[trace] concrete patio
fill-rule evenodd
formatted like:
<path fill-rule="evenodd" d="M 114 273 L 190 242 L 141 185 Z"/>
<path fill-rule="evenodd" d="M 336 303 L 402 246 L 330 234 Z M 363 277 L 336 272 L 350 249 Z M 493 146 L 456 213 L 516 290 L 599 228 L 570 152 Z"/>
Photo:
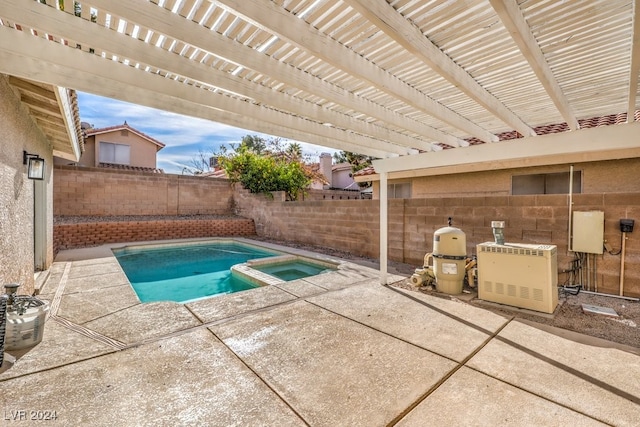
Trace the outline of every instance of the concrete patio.
<path fill-rule="evenodd" d="M 0 378 L 0 402 L 4 424 L 16 423 L 23 410 L 28 421 L 32 411 L 54 411 L 59 425 L 159 426 L 192 425 L 229 426 L 268 425 L 352 426 L 501 425 L 604 425 L 637 426 L 640 419 L 640 356 L 614 347 L 585 345 L 463 303 L 380 285 L 376 269 L 343 261 L 338 271 L 273 286 L 186 303 L 140 303 L 107 246 L 59 253 L 40 295 L 52 303 L 43 342 L 25 354 L 7 354 Z"/>

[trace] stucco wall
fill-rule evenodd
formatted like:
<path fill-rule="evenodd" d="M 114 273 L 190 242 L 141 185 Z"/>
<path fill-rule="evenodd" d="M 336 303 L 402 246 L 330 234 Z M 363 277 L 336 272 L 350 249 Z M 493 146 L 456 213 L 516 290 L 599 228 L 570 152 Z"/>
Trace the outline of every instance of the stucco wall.
<path fill-rule="evenodd" d="M 45 181 L 39 185 L 45 185 L 48 198 L 46 205 L 46 219 L 45 230 L 47 243 L 46 266 L 50 265 L 53 257 L 51 241 L 53 232 L 51 195 L 52 191 L 52 152 L 45 137 L 30 117 L 9 85 L 5 77 L 0 75 L 0 213 L 0 286 L 9 283 L 21 283 L 20 294 L 33 294 L 34 284 L 34 228 L 33 224 L 34 202 L 34 181 L 27 179 L 26 168 L 23 164 L 23 150 L 38 155 L 45 159 L 46 165 Z M 0 292 L 5 292 L 3 287 Z"/>
<path fill-rule="evenodd" d="M 54 177 L 54 216 L 109 216 L 132 215 L 182 215 L 227 214 L 231 213 L 232 191 L 227 180 L 168 174 L 157 174 L 128 171 L 113 171 L 108 169 L 67 166 L 56 166 Z"/>
<path fill-rule="evenodd" d="M 349 167 L 336 169 L 333 173 L 332 184 L 333 188 L 339 188 L 344 189 L 348 188 L 357 190 L 359 187 L 355 182 L 351 174 L 352 174 L 350 164 Z"/>

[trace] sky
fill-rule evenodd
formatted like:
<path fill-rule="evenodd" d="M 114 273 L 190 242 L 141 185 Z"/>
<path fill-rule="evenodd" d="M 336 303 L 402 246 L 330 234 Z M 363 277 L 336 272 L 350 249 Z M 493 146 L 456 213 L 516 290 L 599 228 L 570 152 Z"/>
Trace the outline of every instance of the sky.
<path fill-rule="evenodd" d="M 128 125 L 148 135 L 165 144 L 164 148 L 157 153 L 157 167 L 162 169 L 167 173 L 182 174 L 185 168 L 192 169 L 193 161 L 202 152 L 208 156 L 213 152 L 217 152 L 222 145 L 229 146 L 230 143 L 239 143 L 244 135 L 257 135 L 268 139 L 272 136 L 203 119 L 190 117 L 99 96 L 78 92 L 78 102 L 81 121 L 87 122 L 97 129 L 122 124 L 126 121 Z M 309 156 L 311 161 L 318 161 L 318 156 L 323 152 L 333 153 L 338 150 L 300 142 L 305 155 Z"/>

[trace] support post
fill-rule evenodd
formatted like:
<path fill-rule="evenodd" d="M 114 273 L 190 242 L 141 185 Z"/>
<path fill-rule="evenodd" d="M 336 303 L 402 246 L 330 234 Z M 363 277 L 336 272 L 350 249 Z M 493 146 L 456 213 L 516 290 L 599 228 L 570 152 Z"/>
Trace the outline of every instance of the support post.
<path fill-rule="evenodd" d="M 388 240 L 388 172 L 380 172 L 380 188 L 379 192 L 380 206 L 380 281 L 380 285 L 387 285 Z"/>
<path fill-rule="evenodd" d="M 620 296 L 624 296 L 624 276 L 625 264 L 626 242 L 626 232 L 622 232 L 621 255 L 620 271 L 619 294 Z"/>

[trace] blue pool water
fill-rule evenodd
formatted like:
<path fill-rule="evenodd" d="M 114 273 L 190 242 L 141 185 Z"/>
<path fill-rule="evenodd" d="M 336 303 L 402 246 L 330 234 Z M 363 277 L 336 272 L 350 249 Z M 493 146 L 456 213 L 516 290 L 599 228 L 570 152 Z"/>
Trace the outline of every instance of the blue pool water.
<path fill-rule="evenodd" d="M 231 293 L 254 288 L 254 284 L 230 273 L 231 266 L 254 259 L 277 255 L 277 253 L 238 243 L 228 242 L 214 242 L 216 243 L 178 245 L 167 247 L 143 248 L 142 247 L 117 249 L 112 250 L 141 302 L 167 301 L 184 302 L 219 294 Z"/>

